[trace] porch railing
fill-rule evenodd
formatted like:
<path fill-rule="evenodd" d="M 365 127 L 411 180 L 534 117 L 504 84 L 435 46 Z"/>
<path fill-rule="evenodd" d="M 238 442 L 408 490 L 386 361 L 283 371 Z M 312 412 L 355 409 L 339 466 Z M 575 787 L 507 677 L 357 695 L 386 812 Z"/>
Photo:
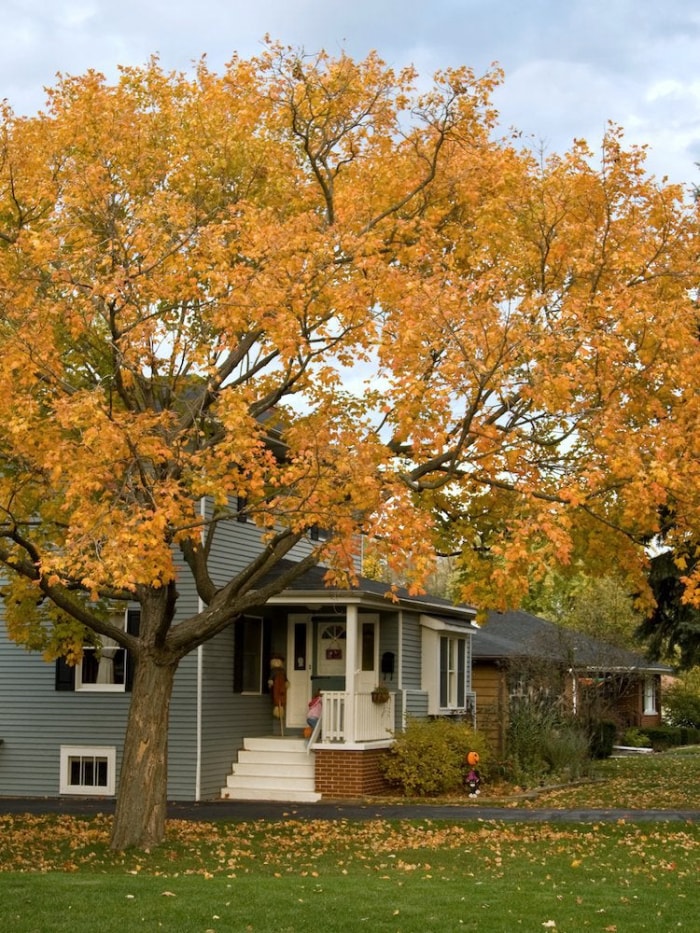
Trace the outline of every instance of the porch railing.
<path fill-rule="evenodd" d="M 389 738 L 394 728 L 395 695 L 391 693 L 386 703 L 379 704 L 372 701 L 371 692 L 354 694 L 341 691 L 323 691 L 323 712 L 321 736 L 323 742 L 338 743 L 375 741 Z M 353 714 L 352 718 L 347 715 L 349 703 L 354 703 L 352 708 Z"/>

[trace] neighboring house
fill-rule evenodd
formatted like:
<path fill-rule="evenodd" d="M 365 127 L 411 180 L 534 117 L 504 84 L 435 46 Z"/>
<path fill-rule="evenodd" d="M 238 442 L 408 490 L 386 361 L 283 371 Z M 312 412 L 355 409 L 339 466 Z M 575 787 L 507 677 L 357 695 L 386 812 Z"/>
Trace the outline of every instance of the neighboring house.
<path fill-rule="evenodd" d="M 387 585 L 362 578 L 355 590 L 328 589 L 324 583 L 324 568 L 317 568 L 296 581 L 291 588 L 244 618 L 185 658 L 178 669 L 170 712 L 168 798 L 175 800 L 199 800 L 220 797 L 313 800 L 321 795 L 352 796 L 377 790 L 382 784 L 377 761 L 408 716 L 474 714 L 474 697 L 471 684 L 471 640 L 474 611 L 435 597 L 412 598 L 400 590 L 390 598 Z M 83 663 L 74 669 L 61 662 L 52 665 L 10 642 L 0 617 L 0 796 L 112 795 L 116 792 L 129 701 L 130 665 L 123 649 L 105 645 L 99 653 L 87 649 Z M 220 524 L 216 536 L 214 562 L 222 581 L 247 564 L 259 543 L 259 532 L 251 523 Z M 268 683 L 272 655 L 284 657 L 288 690 L 284 721 L 274 718 Z M 308 749 L 303 737 L 308 701 L 319 688 L 323 692 L 324 707 L 320 730 Z M 182 619 L 197 611 L 197 596 L 183 575 L 177 612 Z M 388 703 L 373 703 L 371 692 L 381 681 L 389 688 Z M 138 611 L 131 609 L 124 616 L 125 626 L 138 626 Z"/>
<path fill-rule="evenodd" d="M 581 633 L 565 628 L 523 611 L 490 614 L 485 625 L 474 633 L 472 683 L 478 702 L 477 727 L 486 733 L 499 754 L 503 754 L 510 704 L 516 699 L 547 695 L 570 711 L 616 722 L 621 734 L 628 728 L 658 725 L 661 720 L 661 677 L 672 670 L 663 664 L 649 662 L 640 654 L 615 647 Z"/>

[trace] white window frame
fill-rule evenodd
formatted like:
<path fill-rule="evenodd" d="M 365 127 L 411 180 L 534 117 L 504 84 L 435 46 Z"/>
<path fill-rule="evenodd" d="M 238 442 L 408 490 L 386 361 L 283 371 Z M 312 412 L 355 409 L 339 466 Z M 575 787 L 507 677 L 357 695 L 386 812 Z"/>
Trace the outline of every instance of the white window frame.
<path fill-rule="evenodd" d="M 61 795 L 100 796 L 114 796 L 116 784 L 116 746 L 60 746 L 60 770 L 59 791 Z M 106 764 L 106 783 L 100 784 L 72 783 L 71 778 L 72 765 L 76 758 L 87 766 L 91 760 L 94 766 L 98 760 Z M 84 769 L 81 763 L 81 771 Z"/>
<path fill-rule="evenodd" d="M 644 679 L 643 690 L 644 694 L 643 711 L 644 715 L 658 715 L 657 699 L 656 680 L 655 675 L 647 675 Z"/>
<path fill-rule="evenodd" d="M 422 638 L 422 688 L 428 695 L 428 714 L 433 715 L 451 715 L 462 712 L 466 713 L 470 710 L 473 700 L 471 685 L 471 631 L 467 628 L 427 616 L 421 616 Z M 447 655 L 451 661 L 445 673 L 447 693 L 447 705 L 441 704 L 441 688 L 443 679 L 441 664 L 443 638 L 446 639 Z M 461 689 L 458 681 L 460 665 L 458 654 L 463 650 L 463 667 L 464 681 Z M 464 704 L 458 704 L 459 695 L 463 692 Z"/>
<path fill-rule="evenodd" d="M 443 633 L 439 637 L 439 708 L 449 711 L 466 709 L 466 702 L 467 694 L 466 685 L 467 636 Z M 443 670 L 443 645 L 446 664 Z M 460 666 L 462 670 L 463 678 L 460 684 Z M 460 704 L 460 693 L 464 701 Z M 442 702 L 444 692 L 446 702 Z"/>
<path fill-rule="evenodd" d="M 83 654 L 89 652 L 102 651 L 103 655 L 99 663 L 109 665 L 111 661 L 108 652 L 125 651 L 123 682 L 119 683 L 114 683 L 107 680 L 103 682 L 83 682 L 83 661 L 75 665 L 75 692 L 94 692 L 125 693 L 128 676 L 127 667 L 129 662 L 128 653 L 115 641 L 104 636 L 99 636 L 102 644 L 95 646 L 83 646 Z M 125 631 L 127 626 L 127 612 L 116 614 L 112 620 L 116 625 L 121 621 Z"/>

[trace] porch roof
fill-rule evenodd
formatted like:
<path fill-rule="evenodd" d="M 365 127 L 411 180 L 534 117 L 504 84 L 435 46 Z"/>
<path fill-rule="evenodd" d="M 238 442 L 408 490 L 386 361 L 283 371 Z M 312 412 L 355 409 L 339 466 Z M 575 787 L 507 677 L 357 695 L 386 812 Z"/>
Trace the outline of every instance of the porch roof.
<path fill-rule="evenodd" d="M 665 674 L 673 672 L 671 668 L 661 663 L 649 661 L 641 654 L 611 645 L 603 641 L 558 625 L 524 611 L 511 611 L 503 613 L 490 612 L 485 626 L 475 631 L 472 642 L 473 660 L 506 660 L 518 658 L 537 658 L 554 661 L 572 667 L 610 671 L 634 671 Z"/>
<path fill-rule="evenodd" d="M 307 571 L 290 584 L 283 592 L 268 601 L 272 605 L 307 602 L 311 604 L 368 604 L 375 608 L 392 609 L 411 609 L 422 614 L 441 617 L 447 620 L 458 621 L 471 626 L 476 613 L 475 608 L 465 605 L 456 605 L 446 599 L 428 594 L 413 596 L 404 588 L 391 589 L 389 584 L 358 576 L 358 586 L 343 589 L 326 585 L 325 581 L 326 567 L 316 566 Z M 262 584 L 295 565 L 293 561 L 283 559 L 268 578 L 263 579 Z"/>

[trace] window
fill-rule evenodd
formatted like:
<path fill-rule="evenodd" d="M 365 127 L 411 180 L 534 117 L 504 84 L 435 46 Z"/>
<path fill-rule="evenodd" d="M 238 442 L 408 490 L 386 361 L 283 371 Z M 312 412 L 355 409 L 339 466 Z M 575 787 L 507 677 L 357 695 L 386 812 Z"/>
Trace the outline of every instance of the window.
<path fill-rule="evenodd" d="M 236 520 L 240 523 L 244 523 L 248 522 L 248 513 L 247 515 L 248 502 L 247 498 L 242 496 L 238 496 L 236 502 Z"/>
<path fill-rule="evenodd" d="M 96 636 L 98 643 L 84 646 L 82 662 L 72 667 L 62 658 L 57 661 L 55 687 L 57 691 L 101 692 L 124 692 L 130 690 L 133 676 L 133 662 L 129 661 L 128 652 L 115 641 L 106 637 Z M 115 624 L 122 624 L 127 632 L 133 635 L 138 635 L 140 616 L 140 609 L 130 609 L 123 613 L 116 614 L 112 620 Z"/>
<path fill-rule="evenodd" d="M 465 709 L 466 686 L 465 679 L 466 655 L 466 638 L 444 635 L 440 637 L 440 667 L 439 686 L 440 708 L 445 709 Z"/>
<path fill-rule="evenodd" d="M 656 679 L 653 675 L 648 675 L 644 681 L 644 715 L 657 715 L 657 702 Z"/>
<path fill-rule="evenodd" d="M 116 751 L 114 747 L 68 746 L 60 746 L 60 779 L 59 786 L 61 794 L 70 794 L 112 796 L 115 792 Z"/>
<path fill-rule="evenodd" d="M 310 540 L 315 542 L 326 541 L 329 537 L 329 533 L 327 529 L 321 527 L 314 523 L 309 530 L 309 536 Z"/>
<path fill-rule="evenodd" d="M 126 684 L 126 651 L 115 641 L 106 637 L 102 636 L 100 645 L 83 647 L 83 661 L 75 667 L 75 691 L 81 690 L 111 692 L 123 692 Z"/>
<path fill-rule="evenodd" d="M 451 620 L 421 615 L 422 641 L 422 671 L 421 682 L 422 688 L 428 695 L 428 712 L 432 715 L 445 715 L 470 712 L 473 707 L 473 695 L 471 691 L 471 637 L 468 624 L 462 625 Z"/>
<path fill-rule="evenodd" d="M 249 694 L 261 694 L 263 689 L 263 659 L 269 652 L 265 650 L 265 643 L 267 632 L 267 628 L 260 617 L 243 617 L 234 624 L 234 692 Z"/>
<path fill-rule="evenodd" d="M 376 667 L 376 624 L 373 622 L 363 622 L 361 629 L 361 670 L 364 672 L 373 672 Z"/>

